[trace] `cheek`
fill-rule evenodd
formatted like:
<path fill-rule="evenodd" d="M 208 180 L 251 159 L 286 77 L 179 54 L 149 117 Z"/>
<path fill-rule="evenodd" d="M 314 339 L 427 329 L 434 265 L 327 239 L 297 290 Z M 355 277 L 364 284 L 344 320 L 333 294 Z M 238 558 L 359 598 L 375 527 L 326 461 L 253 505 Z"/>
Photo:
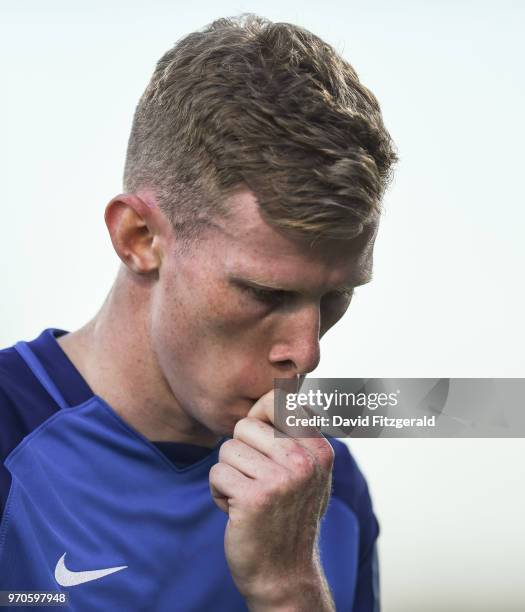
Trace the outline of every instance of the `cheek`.
<path fill-rule="evenodd" d="M 268 362 L 270 330 L 268 322 L 254 309 L 250 309 L 243 298 L 230 290 L 225 291 L 194 278 L 191 284 L 179 274 L 179 281 L 173 280 L 163 287 L 154 306 L 154 327 L 153 334 L 160 365 L 171 385 L 177 388 L 181 385 L 200 396 L 214 392 L 226 396 L 255 396 L 260 389 L 263 394 L 268 384 Z M 191 293 L 186 287 L 192 287 Z"/>
<path fill-rule="evenodd" d="M 262 353 L 260 356 L 255 355 L 251 355 L 241 364 L 236 374 L 236 381 L 239 389 L 243 390 L 243 396 L 248 397 L 253 399 L 257 399 L 272 388 L 273 381 L 270 377 L 270 371 Z"/>

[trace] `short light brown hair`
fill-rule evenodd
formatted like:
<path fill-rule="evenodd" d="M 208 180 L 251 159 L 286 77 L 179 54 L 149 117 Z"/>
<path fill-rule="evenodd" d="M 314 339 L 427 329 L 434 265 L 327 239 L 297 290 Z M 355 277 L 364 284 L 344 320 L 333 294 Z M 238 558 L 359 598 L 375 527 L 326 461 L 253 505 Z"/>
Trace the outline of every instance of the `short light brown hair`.
<path fill-rule="evenodd" d="M 160 207 L 182 237 L 198 235 L 198 228 L 216 215 L 228 215 L 224 200 L 242 186 L 254 191 L 262 215 L 270 224 L 288 233 L 307 239 L 353 238 L 380 214 L 382 196 L 391 178 L 391 168 L 397 157 L 394 144 L 383 123 L 379 105 L 375 97 L 360 81 L 352 66 L 338 55 L 331 46 L 307 30 L 289 23 L 276 23 L 251 14 L 235 18 L 217 20 L 201 31 L 192 33 L 181 40 L 159 60 L 151 80 L 137 106 L 129 140 L 124 177 L 124 190 L 135 191 L 147 186 L 156 194 Z"/>

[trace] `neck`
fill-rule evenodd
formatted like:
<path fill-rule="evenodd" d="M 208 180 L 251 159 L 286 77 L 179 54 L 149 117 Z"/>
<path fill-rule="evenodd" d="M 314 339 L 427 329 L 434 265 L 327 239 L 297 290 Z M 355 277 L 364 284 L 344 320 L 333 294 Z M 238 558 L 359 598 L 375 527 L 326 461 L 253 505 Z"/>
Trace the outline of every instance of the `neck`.
<path fill-rule="evenodd" d="M 58 339 L 61 347 L 96 395 L 102 397 L 125 421 L 149 440 L 181 442 L 211 447 L 218 441 L 218 437 L 186 414 L 173 394 L 158 364 L 150 341 L 148 307 L 151 290 L 150 281 L 133 278 L 124 267 L 119 273 L 110 293 L 98 314 L 83 327 Z"/>

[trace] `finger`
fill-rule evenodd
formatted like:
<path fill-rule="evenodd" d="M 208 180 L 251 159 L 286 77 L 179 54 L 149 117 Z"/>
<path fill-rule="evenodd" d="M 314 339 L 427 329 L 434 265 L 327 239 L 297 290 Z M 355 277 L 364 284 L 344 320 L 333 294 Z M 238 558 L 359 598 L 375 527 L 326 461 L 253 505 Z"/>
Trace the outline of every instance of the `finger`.
<path fill-rule="evenodd" d="M 304 447 L 291 437 L 284 435 L 281 437 L 276 437 L 274 427 L 256 418 L 250 417 L 245 417 L 237 422 L 233 434 L 234 439 L 239 440 L 280 465 L 288 469 L 294 469 L 297 463 L 310 462 L 315 462 L 315 457 Z M 304 455 L 310 455 L 306 458 Z"/>
<path fill-rule="evenodd" d="M 282 409 L 285 403 L 287 394 L 292 392 L 287 390 L 277 388 L 271 390 L 262 396 L 252 407 L 246 416 L 257 418 L 262 421 L 276 427 L 275 408 Z M 308 419 L 315 415 L 315 411 L 308 405 L 298 405 L 294 410 L 294 414 L 297 418 L 304 419 Z M 306 425 L 296 429 L 302 433 L 301 437 L 318 437 L 322 435 L 319 428 L 312 425 Z M 300 438 L 298 436 L 293 435 L 289 437 Z M 281 431 L 288 434 L 288 431 Z"/>
<path fill-rule="evenodd" d="M 223 463 L 216 463 L 211 468 L 209 474 L 209 482 L 211 495 L 218 507 L 228 514 L 230 501 L 247 488 L 251 480 L 230 465 Z"/>
<path fill-rule="evenodd" d="M 226 441 L 221 445 L 219 453 L 219 461 L 233 467 L 246 476 L 252 479 L 265 479 L 270 478 L 276 469 L 275 462 L 264 454 L 239 439 L 234 438 Z"/>
<path fill-rule="evenodd" d="M 274 410 L 276 391 L 279 392 L 282 390 L 271 389 L 257 400 L 246 416 L 256 418 L 266 423 L 273 425 L 275 421 Z"/>
<path fill-rule="evenodd" d="M 301 436 L 291 435 L 287 432 L 281 431 L 278 440 L 294 440 L 301 446 L 307 449 L 325 469 L 331 468 L 333 461 L 333 450 L 330 444 L 317 427 L 308 425 L 297 429 Z M 272 434 L 275 439 L 274 413 L 275 393 L 285 393 L 280 388 L 268 392 L 259 399 L 249 411 L 247 418 L 254 418 L 272 426 Z M 282 462 L 282 454 L 274 455 L 277 447 L 266 440 L 264 449 L 257 447 L 262 452 L 280 463 Z M 316 413 L 308 406 L 297 406 L 294 413 L 297 418 L 308 418 Z M 252 430 L 245 433 L 254 442 Z M 293 448 L 288 443 L 281 445 L 289 450 Z M 251 445 L 248 440 L 243 440 Z"/>

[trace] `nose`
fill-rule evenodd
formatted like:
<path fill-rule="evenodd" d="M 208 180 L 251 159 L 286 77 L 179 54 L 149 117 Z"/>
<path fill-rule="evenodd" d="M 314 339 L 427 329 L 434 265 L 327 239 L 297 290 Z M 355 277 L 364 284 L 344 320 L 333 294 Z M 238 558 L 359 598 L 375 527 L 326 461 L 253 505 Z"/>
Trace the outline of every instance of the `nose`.
<path fill-rule="evenodd" d="M 296 374 L 306 374 L 312 371 L 318 366 L 320 359 L 320 306 L 318 302 L 304 305 L 299 309 L 283 318 L 275 341 L 270 352 L 270 361 L 276 371 L 275 378 L 286 377 Z"/>

